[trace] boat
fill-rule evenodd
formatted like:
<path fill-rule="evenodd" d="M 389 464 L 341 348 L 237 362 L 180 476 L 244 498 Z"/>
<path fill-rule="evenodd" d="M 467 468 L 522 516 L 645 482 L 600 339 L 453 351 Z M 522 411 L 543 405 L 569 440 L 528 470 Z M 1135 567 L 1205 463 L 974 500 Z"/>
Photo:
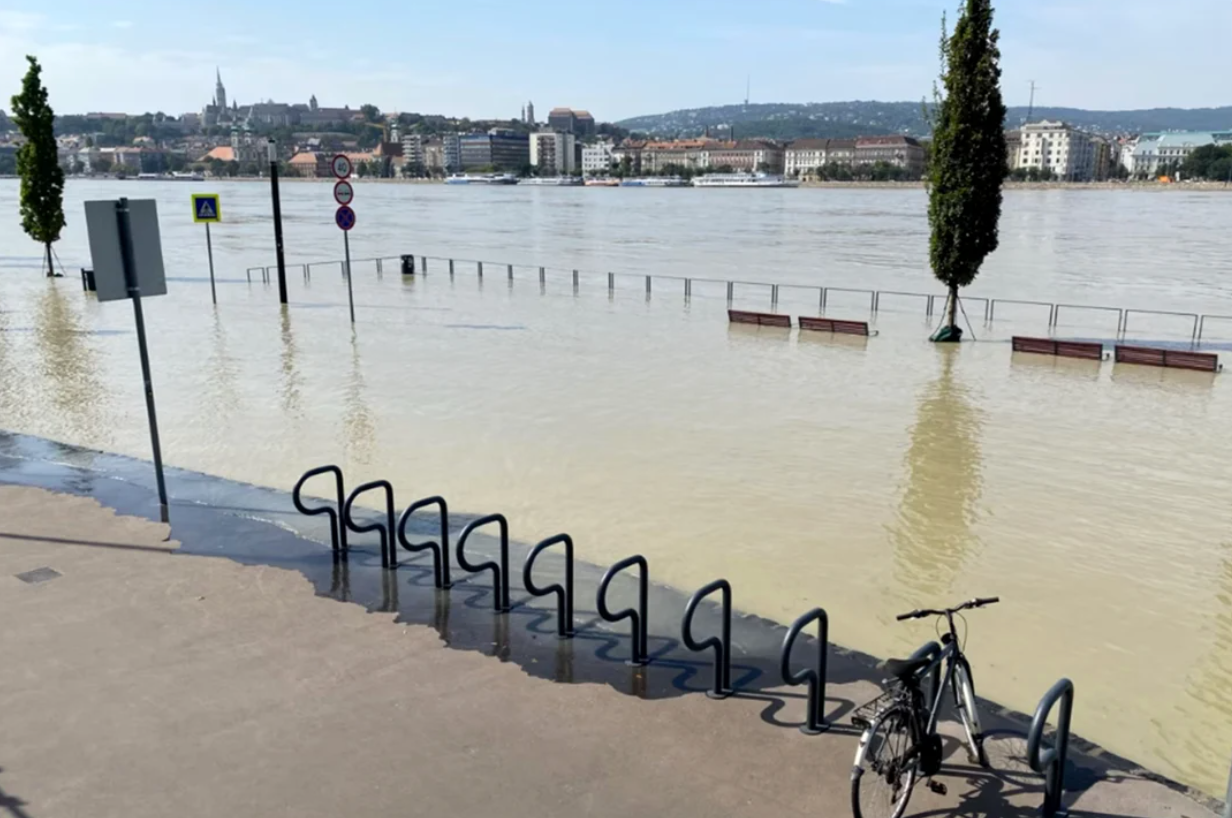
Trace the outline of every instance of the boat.
<path fill-rule="evenodd" d="M 585 179 L 584 186 L 605 187 L 618 187 L 620 184 L 620 180 L 616 178 L 595 177 Z"/>
<path fill-rule="evenodd" d="M 445 184 L 458 185 L 513 185 L 518 183 L 518 179 L 513 174 L 480 174 L 476 175 L 460 174 L 455 174 L 445 178 Z"/>
<path fill-rule="evenodd" d="M 519 180 L 518 184 L 522 185 L 541 186 L 580 186 L 584 183 L 580 177 L 566 176 L 561 177 L 529 177 Z"/>
<path fill-rule="evenodd" d="M 769 174 L 761 172 L 754 173 L 744 172 L 737 173 L 707 174 L 693 178 L 693 186 L 698 187 L 727 187 L 750 188 L 793 188 L 799 186 L 799 181 L 790 180 L 780 175 Z"/>
<path fill-rule="evenodd" d="M 620 183 L 620 187 L 684 187 L 688 185 L 687 181 L 680 177 L 676 176 L 671 176 L 667 177 L 647 177 L 623 179 Z"/>
<path fill-rule="evenodd" d="M 200 182 L 205 180 L 204 174 L 199 172 L 172 172 L 171 179 L 179 181 L 187 181 Z"/>

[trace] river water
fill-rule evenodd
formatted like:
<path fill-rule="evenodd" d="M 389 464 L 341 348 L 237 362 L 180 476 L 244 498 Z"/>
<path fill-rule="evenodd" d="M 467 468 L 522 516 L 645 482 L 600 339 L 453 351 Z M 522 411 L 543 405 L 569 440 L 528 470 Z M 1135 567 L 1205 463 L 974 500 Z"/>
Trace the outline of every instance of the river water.
<path fill-rule="evenodd" d="M 504 266 L 457 262 L 453 280 L 440 260 L 414 280 L 356 264 L 354 331 L 338 264 L 292 269 L 289 310 L 279 311 L 276 287 L 246 281 L 245 268 L 273 263 L 268 188 L 258 183 L 69 182 L 60 259 L 70 271 L 89 262 L 81 201 L 125 196 L 158 199 L 170 295 L 145 302 L 165 458 L 170 464 L 285 489 L 309 466 L 338 462 L 351 482 L 388 477 L 405 500 L 440 492 L 460 511 L 505 513 L 520 541 L 569 531 L 583 559 L 602 564 L 638 551 L 648 557 L 654 578 L 687 591 L 721 575 L 733 582 L 736 607 L 786 623 L 816 604 L 829 610 L 832 640 L 879 655 L 905 654 L 933 635 L 928 623 L 896 624 L 900 611 L 999 594 L 1002 604 L 970 614 L 969 648 L 980 694 L 1027 712 L 1059 676 L 1076 682 L 1075 730 L 1121 754 L 1210 793 L 1223 793 L 1232 741 L 1232 386 L 1226 376 L 1012 355 L 1009 334 L 1047 334 L 1047 308 L 1000 303 L 990 327 L 977 300 L 967 306 L 977 343 L 941 349 L 925 342 L 931 324 L 919 299 L 885 297 L 868 341 L 727 326 L 722 284 L 696 283 L 687 302 L 678 281 L 657 279 L 648 298 L 642 274 L 930 292 L 924 193 L 916 190 L 776 190 L 492 189 L 356 183 L 355 258 L 409 253 L 516 263 L 512 284 Z M 1007 193 L 1001 243 L 971 295 L 1229 315 L 1232 195 L 1175 191 L 1025 191 Z M 39 249 L 20 234 L 14 181 L 0 189 L 0 427 L 147 458 L 150 454 L 129 305 L 96 303 L 70 278 L 50 284 L 39 276 Z M 293 182 L 282 187 L 289 263 L 342 258 L 328 185 Z M 221 192 L 224 223 L 213 228 L 219 304 L 211 307 L 203 228 L 190 222 L 189 192 Z M 1192 318 L 1135 315 L 1130 338 L 1187 344 Z M 1060 335 L 1112 339 L 1116 314 L 1062 312 Z M 868 295 L 830 292 L 829 314 L 868 318 Z M 816 314 L 817 290 L 783 288 L 780 311 Z M 1211 351 L 1232 353 L 1232 320 L 1206 325 Z M 739 285 L 736 304 L 766 309 L 766 289 Z"/>

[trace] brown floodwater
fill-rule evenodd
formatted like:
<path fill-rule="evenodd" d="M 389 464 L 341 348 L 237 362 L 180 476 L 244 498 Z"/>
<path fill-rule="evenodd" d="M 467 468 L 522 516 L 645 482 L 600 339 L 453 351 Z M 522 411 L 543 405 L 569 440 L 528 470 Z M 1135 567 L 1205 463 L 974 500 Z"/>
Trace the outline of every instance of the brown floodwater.
<path fill-rule="evenodd" d="M 452 281 L 439 261 L 413 280 L 364 262 L 354 269 L 357 326 L 348 323 L 346 289 L 336 264 L 290 275 L 291 307 L 282 311 L 274 287 L 246 281 L 245 268 L 272 262 L 267 189 L 259 184 L 126 183 L 69 183 L 67 231 L 57 250 L 69 271 L 89 262 L 80 201 L 124 195 L 159 199 L 170 295 L 145 302 L 164 455 L 170 464 L 286 490 L 308 466 L 338 462 L 351 482 L 387 477 L 401 500 L 440 492 L 460 511 L 506 513 L 519 540 L 572 533 L 581 559 L 602 564 L 638 551 L 648 557 L 654 578 L 687 591 L 721 575 L 732 582 L 736 607 L 786 623 L 816 604 L 828 609 L 834 641 L 880 655 L 904 654 L 932 636 L 931 625 L 895 623 L 901 611 L 999 594 L 1002 604 L 970 614 L 969 648 L 980 694 L 1027 712 L 1059 676 L 1075 680 L 1075 730 L 1166 775 L 1221 794 L 1232 749 L 1232 387 L 1227 376 L 1011 354 L 1009 334 L 1047 334 L 1047 310 L 1008 304 L 987 327 L 978 301 L 968 306 L 976 343 L 941 349 L 925 342 L 931 324 L 918 300 L 885 299 L 869 340 L 727 326 L 723 285 L 697 284 L 686 302 L 676 281 L 656 281 L 651 298 L 631 275 L 609 294 L 605 271 L 784 283 L 780 311 L 815 314 L 817 285 L 935 292 L 925 270 L 927 234 L 920 191 L 776 191 L 508 190 L 357 184 L 355 257 L 411 252 L 518 263 L 512 284 L 503 266 L 458 264 Z M 972 295 L 1229 314 L 1226 274 L 1232 195 L 1024 190 L 1007 195 L 1002 243 Z M 127 303 L 98 304 L 71 278 L 49 283 L 38 275 L 38 253 L 10 214 L 0 225 L 0 427 L 142 457 L 150 456 L 131 309 Z M 289 262 L 341 258 L 327 185 L 284 185 Z M 214 230 L 220 304 L 211 307 L 202 230 L 189 220 L 188 193 L 221 191 L 225 222 Z M 1190 318 L 1136 316 L 1129 336 L 1140 341 L 1188 342 Z M 1116 316 L 1071 312 L 1057 331 L 1069 337 L 1112 339 Z M 829 314 L 867 319 L 867 295 L 832 293 Z M 1232 355 L 1232 322 L 1210 323 L 1210 349 Z M 16 184 L 0 181 L 0 212 L 15 214 Z M 738 306 L 766 307 L 765 290 L 739 288 Z M 583 270 L 576 293 L 569 269 Z"/>

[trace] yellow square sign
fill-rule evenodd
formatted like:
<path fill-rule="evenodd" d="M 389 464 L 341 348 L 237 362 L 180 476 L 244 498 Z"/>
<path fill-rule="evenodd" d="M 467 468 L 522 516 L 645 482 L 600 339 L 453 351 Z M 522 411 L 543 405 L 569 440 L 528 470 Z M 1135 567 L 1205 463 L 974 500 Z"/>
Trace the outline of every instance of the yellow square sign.
<path fill-rule="evenodd" d="M 218 194 L 192 194 L 193 214 L 194 222 L 216 223 L 221 221 L 220 198 Z"/>

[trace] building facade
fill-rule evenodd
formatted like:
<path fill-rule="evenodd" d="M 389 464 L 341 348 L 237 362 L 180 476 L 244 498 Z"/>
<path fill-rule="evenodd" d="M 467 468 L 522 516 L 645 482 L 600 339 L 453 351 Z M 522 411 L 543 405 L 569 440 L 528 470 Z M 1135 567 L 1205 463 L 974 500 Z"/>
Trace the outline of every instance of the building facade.
<path fill-rule="evenodd" d="M 531 134 L 529 140 L 529 163 L 536 168 L 541 175 L 552 176 L 573 174 L 578 168 L 575 160 L 576 150 L 576 137 L 572 134 L 548 130 Z"/>
<path fill-rule="evenodd" d="M 570 133 L 582 138 L 593 137 L 596 133 L 596 123 L 593 117 L 587 110 L 575 110 L 563 107 L 551 109 L 548 119 L 548 127 L 553 130 L 564 133 Z"/>
<path fill-rule="evenodd" d="M 1017 167 L 1029 170 L 1050 171 L 1054 178 L 1070 181 L 1088 181 L 1093 178 L 1095 169 L 1095 151 L 1091 136 L 1060 121 L 1043 121 L 1024 125 L 1021 131 L 1021 146 Z"/>
<path fill-rule="evenodd" d="M 530 163 L 529 135 L 503 129 L 494 128 L 486 133 L 465 134 L 460 137 L 460 162 L 462 170 L 491 167 L 499 170 L 510 171 L 518 171 Z"/>
<path fill-rule="evenodd" d="M 881 162 L 903 169 L 910 175 L 919 175 L 924 169 L 924 150 L 919 141 L 909 136 L 895 135 L 887 136 L 861 137 L 855 141 L 854 162 L 858 165 L 872 165 Z"/>
<path fill-rule="evenodd" d="M 1152 133 L 1141 134 L 1135 145 L 1125 150 L 1124 164 L 1131 174 L 1142 176 L 1156 176 L 1183 163 L 1196 148 L 1208 145 L 1226 146 L 1232 143 L 1232 130 L 1226 131 L 1195 131 Z"/>
<path fill-rule="evenodd" d="M 786 175 L 793 177 L 805 176 L 814 173 L 827 163 L 827 148 L 830 140 L 824 139 L 807 138 L 795 140 L 787 146 L 784 152 L 784 171 Z"/>
<path fill-rule="evenodd" d="M 612 149 L 612 160 L 622 169 L 627 169 L 628 173 L 635 175 L 642 174 L 642 155 L 647 142 L 642 140 L 635 140 L 627 139 Z"/>
<path fill-rule="evenodd" d="M 461 152 L 461 135 L 456 133 L 442 135 L 442 153 L 444 165 L 444 170 L 448 173 L 455 173 L 461 171 L 462 167 Z"/>
<path fill-rule="evenodd" d="M 712 142 L 704 152 L 704 163 L 698 166 L 705 169 L 728 168 L 738 172 L 755 172 L 760 171 L 776 174 L 784 173 L 785 151 L 781 146 L 769 140 L 752 139 L 733 142 Z"/>
<path fill-rule="evenodd" d="M 581 168 L 585 175 L 606 174 L 611 170 L 614 160 L 614 148 L 611 142 L 598 142 L 594 144 L 583 146 Z"/>

